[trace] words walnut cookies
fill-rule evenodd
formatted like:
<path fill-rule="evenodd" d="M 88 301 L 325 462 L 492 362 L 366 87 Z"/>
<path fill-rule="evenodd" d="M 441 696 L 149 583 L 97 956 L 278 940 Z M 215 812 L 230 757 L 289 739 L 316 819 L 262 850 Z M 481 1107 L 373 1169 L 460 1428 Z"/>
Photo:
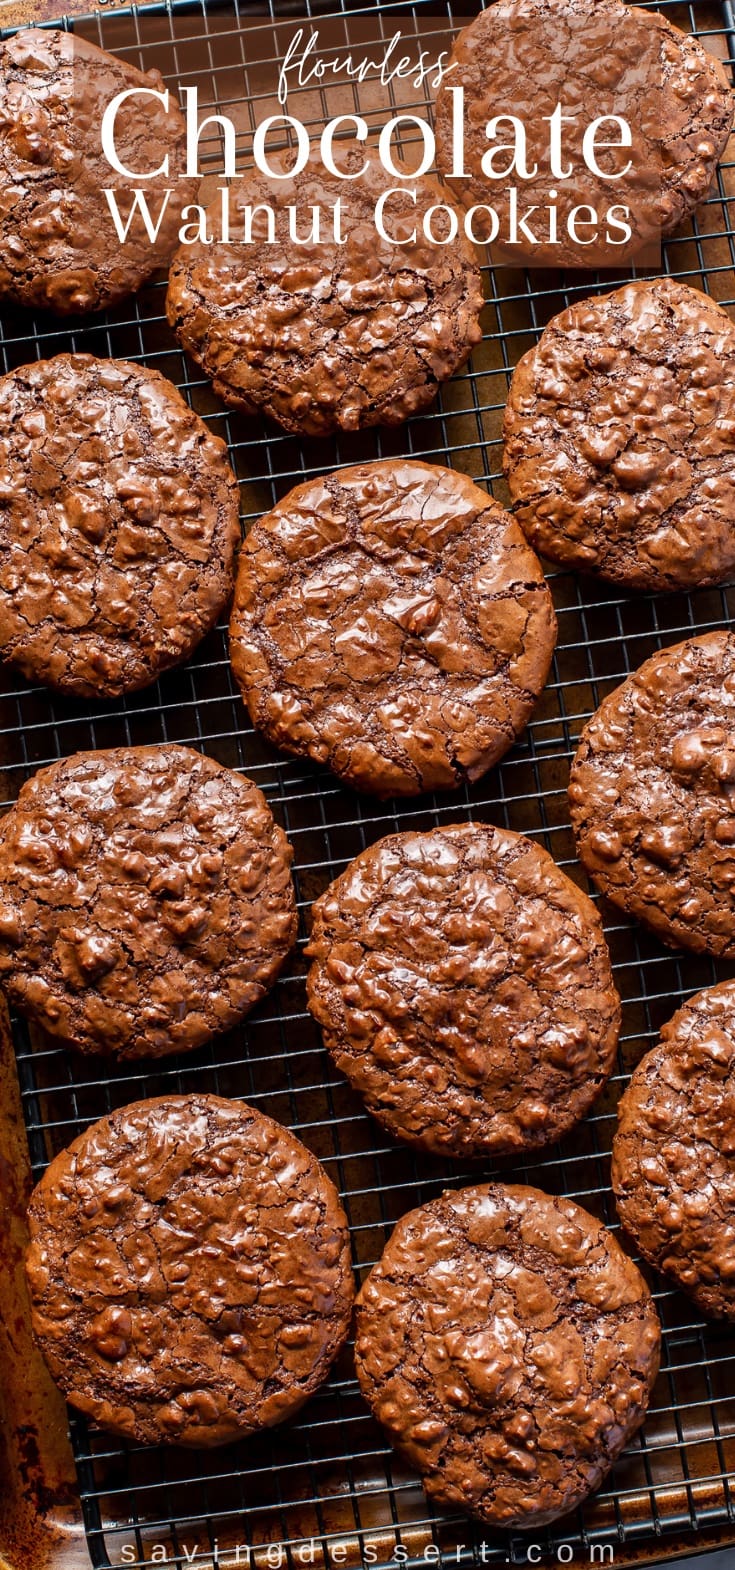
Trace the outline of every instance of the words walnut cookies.
<path fill-rule="evenodd" d="M 23 30 L 0 44 L 0 293 L 21 304 L 62 314 L 101 310 L 134 293 L 157 268 L 166 264 L 176 245 L 182 208 L 195 200 L 201 177 L 185 177 L 185 121 L 171 96 L 167 110 L 150 92 L 161 93 L 164 84 L 157 70 L 145 74 L 76 35 L 52 30 Z M 163 207 L 166 187 L 172 188 L 155 242 L 151 240 L 140 215 L 133 217 L 126 240 L 121 243 L 101 192 L 113 187 L 126 219 L 134 201 L 135 181 L 113 173 L 103 154 L 100 132 L 104 111 L 116 94 L 137 89 L 121 108 L 117 121 L 117 148 L 123 163 L 142 170 L 155 170 L 168 158 L 168 174 L 139 182 L 154 213 Z"/>
<path fill-rule="evenodd" d="M 269 180 L 259 172 L 247 176 L 233 193 L 232 241 L 183 245 L 172 263 L 167 301 L 168 318 L 184 348 L 206 372 L 222 399 L 251 413 L 262 411 L 288 430 L 314 435 L 402 422 L 428 408 L 442 384 L 464 363 L 481 334 L 478 317 L 483 303 L 480 271 L 471 245 L 463 239 L 436 245 L 422 235 L 421 222 L 426 211 L 447 199 L 429 176 L 406 181 L 389 176 L 373 155 L 363 177 L 343 179 L 329 174 L 314 156 L 299 176 Z M 402 243 L 394 244 L 377 234 L 375 205 L 393 189 L 385 223 Z M 339 167 L 354 173 L 367 161 L 364 147 L 339 150 Z M 254 209 L 250 244 L 235 229 L 249 210 Z M 308 240 L 316 208 L 331 230 Z M 339 239 L 334 236 L 334 209 L 338 202 Z M 211 222 L 219 222 L 215 203 Z"/>
<path fill-rule="evenodd" d="M 673 27 L 663 15 L 614 0 L 499 0 L 480 12 L 458 36 L 436 105 L 437 166 L 453 195 L 487 213 L 485 233 L 499 259 L 548 267 L 615 267 L 677 228 L 706 195 L 732 124 L 734 99 L 725 68 L 694 38 Z M 468 127 L 462 142 L 460 121 Z"/>
<path fill-rule="evenodd" d="M 524 356 L 514 372 L 504 422 L 505 465 L 516 516 L 528 539 L 541 554 L 560 565 L 596 574 L 628 589 L 663 591 L 719 583 L 735 570 L 735 327 L 726 312 L 704 294 L 667 278 L 629 284 L 614 293 L 578 302 L 548 323 L 537 346 Z"/>
<path fill-rule="evenodd" d="M 222 442 L 211 434 L 170 382 L 154 371 L 128 362 L 65 354 L 16 369 L 0 379 L 0 652 L 28 677 L 80 696 L 115 696 L 143 687 L 194 649 L 230 599 L 236 546 L 240 538 L 238 489 Z"/>
<path fill-rule="evenodd" d="M 563 1134 L 584 1114 L 612 1069 L 621 1011 L 600 920 L 590 900 L 565 877 L 545 851 L 519 835 L 484 825 L 461 824 L 422 833 L 395 834 L 363 852 L 314 904 L 307 1000 L 336 1064 L 365 1099 L 371 1113 L 394 1134 L 434 1152 L 458 1156 L 513 1152 L 543 1145 Z"/>
<path fill-rule="evenodd" d="M 169 1442 L 198 1448 L 218 1445 L 291 1416 L 323 1381 L 348 1332 L 354 1290 L 346 1219 L 335 1188 L 314 1156 L 282 1126 L 247 1105 L 206 1094 L 153 1099 L 128 1106 L 95 1124 L 55 1159 L 32 1195 L 29 1211 L 31 1241 L 26 1260 L 35 1334 L 52 1373 L 70 1401 L 101 1426 L 142 1444 Z"/>
<path fill-rule="evenodd" d="M 290 870 L 292 851 L 260 792 L 248 779 L 185 747 L 166 745 L 82 753 L 41 770 L 22 787 L 17 801 L 0 823 L 0 976 L 11 1002 L 53 1034 L 84 1052 L 105 1052 L 125 1060 L 193 1049 L 238 1022 L 269 988 L 295 939 L 297 922 Z"/>
<path fill-rule="evenodd" d="M 552 603 L 539 563 L 512 519 L 483 491 L 460 473 L 402 458 L 357 466 L 298 486 L 252 528 L 241 552 L 230 638 L 233 667 L 255 725 L 276 745 L 324 763 L 354 787 L 386 797 L 454 787 L 480 776 L 505 753 L 527 721 L 546 680 L 557 632 Z"/>
<path fill-rule="evenodd" d="M 612 1181 L 622 1222 L 645 1258 L 668 1274 L 709 1316 L 735 1319 L 735 983 L 729 981 L 701 992 L 687 1002 L 663 1028 L 660 1044 L 642 1059 L 618 1107 L 618 1128 L 613 1147 Z"/>
<path fill-rule="evenodd" d="M 580 859 L 598 887 L 612 902 L 640 920 L 671 945 L 721 956 L 735 955 L 735 635 L 724 631 L 695 637 L 653 656 L 607 698 L 584 729 L 571 771 L 570 796 L 571 817 Z"/>
<path fill-rule="evenodd" d="M 643 1421 L 658 1368 L 660 1329 L 648 1287 L 611 1234 L 594 1218 L 571 1201 L 521 1186 L 489 1185 L 450 1192 L 403 1217 L 357 1298 L 356 1367 L 363 1395 L 403 1456 L 421 1473 L 427 1495 L 438 1503 L 465 1510 L 494 1526 L 538 1527 L 571 1511 L 599 1486 L 619 1452 Z"/>

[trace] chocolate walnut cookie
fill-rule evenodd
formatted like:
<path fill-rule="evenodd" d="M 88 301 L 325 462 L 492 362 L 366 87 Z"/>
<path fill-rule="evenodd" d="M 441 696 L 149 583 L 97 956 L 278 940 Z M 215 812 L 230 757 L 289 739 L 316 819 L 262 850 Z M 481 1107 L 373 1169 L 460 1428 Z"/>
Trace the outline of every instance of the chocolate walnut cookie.
<path fill-rule="evenodd" d="M 421 1474 L 426 1492 L 436 1502 L 470 1512 L 493 1526 L 531 1528 L 550 1522 L 576 1508 L 600 1484 L 618 1454 L 643 1421 L 658 1368 L 660 1328 L 648 1288 L 613 1236 L 594 1218 L 573 1202 L 524 1187 L 496 1185 L 452 1191 L 403 1217 L 357 1298 L 356 1369 L 364 1396 L 401 1454 Z"/>
<path fill-rule="evenodd" d="M 287 1130 L 246 1104 L 204 1094 L 153 1099 L 122 1108 L 91 1127 L 53 1161 L 30 1200 L 27 1264 L 34 1332 L 52 1373 L 69 1400 L 100 1426 L 140 1443 L 212 1447 L 289 1418 L 324 1379 L 348 1332 L 354 1291 L 347 1224 L 337 1192 L 315 1157 Z"/>
<path fill-rule="evenodd" d="M 356 466 L 298 486 L 252 528 L 241 552 L 230 635 L 232 664 L 255 725 L 276 745 L 323 763 L 355 787 L 384 797 L 451 788 L 479 777 L 504 754 L 525 725 L 546 680 L 557 633 L 552 601 L 538 562 L 512 519 L 482 490 L 462 474 L 409 458 Z"/>
<path fill-rule="evenodd" d="M 504 422 L 505 463 L 515 514 L 528 539 L 541 554 L 560 565 L 595 574 L 631 590 L 671 590 L 718 583 L 735 571 L 735 327 L 726 312 L 705 295 L 669 278 L 631 283 L 612 293 L 576 303 L 548 323 L 537 346 L 524 356 L 514 372 Z"/>
<path fill-rule="evenodd" d="M 432 243 L 421 234 L 426 211 L 447 199 L 430 176 L 402 182 L 387 173 L 373 154 L 362 177 L 343 179 L 328 174 L 315 154 L 300 175 L 272 181 L 253 171 L 232 192 L 231 243 L 183 245 L 172 263 L 167 301 L 168 318 L 184 348 L 204 370 L 223 400 L 250 413 L 262 412 L 288 430 L 312 435 L 401 423 L 432 404 L 440 384 L 455 374 L 481 336 L 479 316 L 483 301 L 480 273 L 472 246 L 460 236 L 451 244 Z M 337 164 L 354 176 L 367 160 L 364 147 L 341 146 Z M 297 244 L 291 236 L 289 207 L 296 211 L 297 234 L 305 241 L 315 207 L 322 211 L 322 228 L 317 239 Z M 399 243 L 379 237 L 375 220 L 376 204 L 394 190 L 385 208 L 385 226 Z M 242 241 L 246 213 L 255 210 L 251 241 Z M 330 214 L 340 203 L 340 237 L 332 230 Z M 207 221 L 216 234 L 221 210 L 214 205 Z M 276 215 L 270 234 L 266 208 Z M 447 232 L 436 219 L 438 237 Z"/>
<path fill-rule="evenodd" d="M 212 435 L 170 382 L 153 370 L 127 362 L 64 354 L 12 370 L 0 383 L 0 653 L 28 676 L 75 695 L 112 697 L 145 686 L 173 664 L 189 656 L 230 599 L 239 531 L 239 495 L 223 443 Z"/>
<path fill-rule="evenodd" d="M 165 88 L 158 71 L 143 73 L 75 34 L 30 28 L 0 43 L 0 293 L 21 304 L 62 314 L 100 310 L 134 293 L 155 270 L 167 262 L 177 242 L 181 210 L 196 199 L 200 177 L 186 177 L 185 120 L 171 94 L 166 109 L 155 95 Z M 118 94 L 140 88 L 120 106 L 115 125 L 115 148 L 122 165 L 144 176 L 168 160 L 167 173 L 150 178 L 133 180 L 112 170 L 100 143 L 104 110 Z M 157 236 L 152 240 L 139 213 L 132 218 L 125 241 L 120 240 L 103 191 L 114 190 L 123 224 L 128 222 L 136 188 L 143 189 Z"/>
<path fill-rule="evenodd" d="M 457 824 L 423 833 L 395 834 L 364 851 L 315 903 L 309 948 L 308 1002 L 336 1064 L 364 1098 L 370 1111 L 391 1133 L 434 1152 L 458 1156 L 510 1153 L 544 1145 L 561 1136 L 585 1113 L 612 1069 L 621 1011 L 601 924 L 591 901 L 565 877 L 545 851 L 522 836 L 487 825 Z"/>
<path fill-rule="evenodd" d="M 0 978 L 12 1003 L 56 1037 L 84 1052 L 107 1052 L 122 1060 L 192 1049 L 238 1022 L 269 988 L 295 939 L 297 921 L 290 872 L 291 850 L 259 790 L 248 779 L 187 748 L 169 744 L 78 754 L 41 770 L 22 787 L 17 801 L 0 823 Z"/>
<path fill-rule="evenodd" d="M 660 1043 L 640 1062 L 618 1107 L 618 1127 L 613 1148 L 612 1180 L 621 1220 L 645 1258 L 665 1272 L 711 1317 L 735 1319 L 735 982 L 729 981 L 701 992 L 682 1006 L 662 1031 Z"/>
<path fill-rule="evenodd" d="M 654 655 L 606 699 L 584 729 L 572 767 L 569 793 L 572 824 L 581 861 L 602 893 L 629 914 L 641 920 L 668 944 L 722 956 L 735 954 L 735 634 L 723 631 L 692 638 Z"/>
<path fill-rule="evenodd" d="M 483 9 L 458 35 L 436 105 L 437 167 L 464 206 L 479 205 L 475 234 L 493 239 L 493 224 L 481 221 L 490 203 L 498 218 L 498 230 L 492 253 L 509 260 L 553 267 L 616 266 L 678 227 L 707 194 L 732 125 L 734 99 L 726 68 L 694 37 L 678 30 L 661 14 L 613 0 L 499 0 Z M 527 136 L 519 173 L 509 167 L 508 115 L 521 120 Z M 464 92 L 464 150 L 458 156 L 454 98 L 459 88 Z M 593 155 L 585 158 L 583 138 L 598 118 L 603 120 L 593 140 Z M 553 163 L 551 122 L 560 111 L 558 163 Z M 629 140 L 606 118 L 620 116 L 629 129 Z M 501 124 L 495 142 L 486 133 L 498 116 Z M 516 233 L 512 215 L 513 194 L 518 195 Z M 496 150 L 491 172 L 482 164 Z"/>

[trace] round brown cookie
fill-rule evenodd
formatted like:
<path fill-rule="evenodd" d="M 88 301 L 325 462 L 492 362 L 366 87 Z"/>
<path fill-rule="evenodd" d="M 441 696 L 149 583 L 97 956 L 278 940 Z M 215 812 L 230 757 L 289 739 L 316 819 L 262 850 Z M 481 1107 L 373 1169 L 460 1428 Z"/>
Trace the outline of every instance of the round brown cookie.
<path fill-rule="evenodd" d="M 55 1159 L 32 1195 L 29 1212 L 31 1242 L 26 1258 L 34 1332 L 51 1372 L 70 1402 L 101 1426 L 144 1444 L 167 1442 L 196 1447 L 213 1447 L 290 1417 L 323 1381 L 349 1330 L 354 1290 L 347 1222 L 336 1190 L 317 1160 L 288 1130 L 245 1103 L 200 1094 L 144 1100 L 101 1119 Z"/>
<path fill-rule="evenodd" d="M 357 1298 L 356 1369 L 364 1397 L 402 1455 L 421 1473 L 426 1493 L 438 1503 L 460 1508 L 495 1526 L 531 1528 L 552 1521 L 577 1507 L 599 1484 L 644 1417 L 658 1368 L 660 1329 L 648 1288 L 613 1236 L 598 1221 L 574 1203 L 526 1187 L 497 1184 L 450 1192 L 403 1217 Z"/>
<path fill-rule="evenodd" d="M 545 556 L 563 566 L 593 573 L 629 589 L 668 590 L 717 583 L 735 572 L 735 328 L 726 312 L 703 294 L 669 278 L 631 283 L 611 294 L 578 302 L 549 323 L 536 347 L 525 355 L 514 372 L 504 422 L 505 466 L 517 518 L 530 542 Z"/>
<path fill-rule="evenodd" d="M 545 851 L 520 835 L 483 824 L 456 824 L 421 833 L 394 834 L 361 853 L 314 905 L 307 1000 L 336 1064 L 364 1098 L 370 1111 L 391 1133 L 434 1152 L 458 1156 L 510 1153 L 547 1144 L 567 1131 L 587 1110 L 611 1070 L 619 1031 L 620 1008 L 600 919 L 588 898 L 564 875 Z"/>
<path fill-rule="evenodd" d="M 645 1258 L 665 1272 L 711 1317 L 735 1319 L 735 982 L 729 981 L 700 992 L 683 1006 L 663 1028 L 660 1043 L 640 1062 L 618 1107 L 618 1127 L 613 1146 L 612 1181 L 621 1220 Z"/>
<path fill-rule="evenodd" d="M 615 904 L 650 927 L 667 944 L 723 956 L 735 954 L 735 634 L 723 631 L 692 638 L 654 655 L 607 698 L 584 728 L 572 768 L 569 795 L 579 858 L 600 890 Z"/>
<path fill-rule="evenodd" d="M 18 368 L 0 379 L 0 651 L 29 677 L 81 696 L 115 696 L 144 686 L 193 650 L 231 598 L 240 498 L 223 443 L 212 435 L 170 382 L 153 370 L 126 362 L 66 354 Z"/>
<path fill-rule="evenodd" d="M 275 745 L 322 762 L 355 787 L 386 797 L 454 787 L 479 777 L 504 754 L 525 725 L 547 677 L 557 633 L 552 601 L 538 562 L 515 523 L 491 497 L 460 473 L 407 458 L 357 466 L 299 485 L 251 529 L 241 554 L 230 634 L 232 664 L 253 721 Z"/>
<path fill-rule="evenodd" d="M 17 802 L 0 822 L 0 977 L 11 1002 L 53 1034 L 83 1052 L 106 1052 L 125 1060 L 195 1048 L 239 1021 L 268 989 L 295 940 L 297 921 L 290 872 L 291 848 L 253 782 L 186 747 L 167 744 L 77 754 L 38 772 L 22 787 Z"/>
<path fill-rule="evenodd" d="M 171 94 L 166 108 L 155 94 L 165 87 L 158 71 L 144 73 L 76 35 L 55 30 L 23 30 L 0 44 L 0 293 L 20 304 L 65 314 L 102 309 L 134 293 L 156 269 L 166 264 L 178 240 L 181 209 L 195 199 L 201 178 L 186 178 L 185 120 Z M 138 90 L 119 107 L 113 138 L 119 162 L 142 176 L 168 160 L 167 173 L 148 178 L 129 178 L 112 170 L 101 145 L 101 127 L 105 109 L 119 93 Z M 153 241 L 137 211 L 122 243 L 103 190 L 112 189 L 123 226 L 132 211 L 136 188 L 143 190 L 153 226 L 160 225 Z"/>
<path fill-rule="evenodd" d="M 616 266 L 676 229 L 707 194 L 733 120 L 733 92 L 726 70 L 693 36 L 683 34 L 658 11 L 643 10 L 618 0 L 500 0 L 481 11 L 457 37 L 436 105 L 437 167 L 466 207 L 479 206 L 472 232 L 490 239 L 499 258 L 555 267 Z M 594 163 L 583 139 L 595 120 L 622 117 L 630 131 L 629 145 L 621 145 L 621 131 L 603 122 L 593 136 Z M 522 122 L 526 137 L 520 164 L 511 164 L 515 142 L 508 129 L 509 114 Z M 456 90 L 463 90 L 464 149 L 454 126 Z M 562 110 L 557 165 L 551 157 L 553 116 Z M 497 232 L 487 212 L 488 204 L 497 216 Z M 500 116 L 494 140 L 487 128 Z M 514 224 L 511 192 L 518 202 Z"/>
<path fill-rule="evenodd" d="M 483 302 L 481 277 L 472 246 L 460 236 L 450 245 L 431 242 L 422 237 L 422 220 L 429 209 L 447 198 L 430 177 L 412 179 L 407 191 L 371 156 L 364 176 L 346 180 L 329 175 L 315 155 L 300 175 L 275 181 L 253 171 L 231 193 L 231 243 L 183 245 L 172 264 L 167 302 L 168 318 L 184 348 L 205 371 L 223 400 L 250 413 L 262 412 L 290 431 L 319 435 L 381 424 L 396 425 L 427 408 L 435 399 L 439 385 L 453 375 L 482 336 L 478 318 Z M 299 234 L 308 234 L 315 205 L 322 209 L 321 239 L 297 245 L 290 234 L 289 207 L 296 207 Z M 339 167 L 355 172 L 367 161 L 364 147 L 340 148 Z M 389 190 L 394 192 L 384 209 L 384 227 L 400 239 L 396 245 L 379 236 L 375 219 L 376 206 Z M 260 206 L 253 222 L 253 244 L 242 244 L 244 213 Z M 340 201 L 341 240 L 332 234 L 331 213 Z M 219 234 L 219 199 L 208 215 L 211 229 Z M 263 205 L 275 213 L 273 239 L 269 235 Z M 446 236 L 449 224 L 435 217 L 436 236 Z"/>

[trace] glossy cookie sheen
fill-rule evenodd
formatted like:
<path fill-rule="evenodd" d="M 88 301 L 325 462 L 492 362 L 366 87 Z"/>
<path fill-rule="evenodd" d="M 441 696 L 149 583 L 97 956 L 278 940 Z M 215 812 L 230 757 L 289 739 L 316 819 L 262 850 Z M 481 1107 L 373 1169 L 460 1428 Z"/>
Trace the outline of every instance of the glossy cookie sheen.
<path fill-rule="evenodd" d="M 292 851 L 259 790 L 245 777 L 188 748 L 169 744 L 77 754 L 38 772 L 22 788 L 17 801 L 0 823 L 0 976 L 11 1002 L 45 1029 L 80 1050 L 131 1059 L 193 1049 L 238 1022 L 269 988 L 295 939 L 297 920 L 290 871 Z"/>
<path fill-rule="evenodd" d="M 353 787 L 385 797 L 452 788 L 480 776 L 505 753 L 527 722 L 546 679 L 557 633 L 552 601 L 539 564 L 517 526 L 492 498 L 461 473 L 408 458 L 359 465 L 297 486 L 249 532 L 240 557 L 230 636 L 232 665 L 255 725 L 277 746 L 326 764 Z"/>
<path fill-rule="evenodd" d="M 467 207 L 479 205 L 474 232 L 482 236 L 483 204 L 491 203 L 499 219 L 493 255 L 538 266 L 615 268 L 676 229 L 707 195 L 732 125 L 734 98 L 727 70 L 695 37 L 673 26 L 661 12 L 628 5 L 621 0 L 497 0 L 477 14 L 457 36 L 436 107 L 437 167 L 454 194 Z M 495 179 L 491 182 L 481 164 L 492 146 L 485 129 L 495 117 L 512 114 L 526 127 L 525 176 L 520 182 L 501 178 L 509 154 L 494 159 Z M 618 136 L 606 124 L 595 139 L 597 169 L 583 154 L 582 136 L 595 119 L 619 115 L 630 128 L 630 146 L 614 152 Z M 457 138 L 453 131 L 454 89 L 464 90 L 465 140 L 460 175 L 456 176 Z M 563 177 L 557 178 L 549 156 L 550 120 L 560 104 L 566 122 L 559 126 Z M 520 187 L 515 234 L 509 192 Z M 498 143 L 513 142 L 501 121 Z M 551 224 L 552 191 L 556 228 Z"/>
<path fill-rule="evenodd" d="M 81 697 L 115 697 L 142 687 L 192 652 L 231 598 L 239 523 L 239 492 L 223 443 L 212 435 L 170 382 L 153 370 L 128 362 L 65 354 L 15 369 L 0 380 L 0 652 L 29 678 Z"/>
<path fill-rule="evenodd" d="M 291 1416 L 325 1377 L 348 1332 L 354 1291 L 346 1219 L 335 1188 L 315 1158 L 288 1130 L 244 1103 L 206 1095 L 157 1098 L 123 1108 L 92 1126 L 53 1161 L 31 1198 L 29 1213 L 31 1241 L 26 1260 L 35 1334 L 52 1373 L 69 1400 L 100 1426 L 143 1444 L 167 1442 L 196 1447 L 216 1446 Z"/>
<path fill-rule="evenodd" d="M 363 177 L 352 178 L 367 160 L 364 147 L 338 145 L 337 164 L 352 174 L 347 180 L 329 174 L 315 154 L 300 175 L 272 181 L 253 171 L 232 189 L 231 242 L 182 246 L 172 264 L 167 301 L 168 318 L 184 348 L 212 379 L 216 393 L 227 402 L 250 413 L 262 412 L 290 431 L 316 435 L 377 425 L 398 425 L 431 405 L 441 384 L 463 365 L 480 336 L 479 315 L 483 302 L 481 278 L 473 247 L 460 236 L 450 244 L 434 244 L 422 237 L 422 221 L 427 210 L 451 199 L 430 176 L 415 178 L 405 191 L 372 154 Z M 265 207 L 276 213 L 272 236 L 263 212 L 253 220 L 253 244 L 241 243 L 245 211 Z M 385 208 L 385 226 L 399 243 L 379 238 L 375 208 L 390 190 L 395 192 Z M 315 206 L 324 214 L 319 239 L 306 240 Z M 332 233 L 331 214 L 338 202 L 341 209 L 341 239 Z M 296 209 L 297 232 L 306 243 L 294 244 L 288 208 Z M 219 233 L 220 199 L 209 212 L 210 228 Z M 447 230 L 435 215 L 438 236 Z"/>
<path fill-rule="evenodd" d="M 662 1030 L 660 1043 L 640 1062 L 618 1107 L 618 1127 L 613 1146 L 612 1180 L 621 1219 L 642 1254 L 688 1293 L 703 1313 L 715 1318 L 735 1319 L 735 983 L 728 981 L 697 994 L 682 1006 Z"/>
<path fill-rule="evenodd" d="M 66 315 L 105 308 L 133 294 L 156 269 L 166 264 L 177 243 L 181 209 L 196 199 L 200 177 L 186 177 L 186 123 L 172 94 L 165 109 L 159 98 L 165 86 L 158 71 L 143 72 L 75 34 L 53 30 L 23 29 L 0 44 L 0 293 L 22 305 Z M 113 172 L 102 148 L 100 130 L 105 109 L 118 94 L 133 91 L 117 112 L 114 145 L 121 164 L 144 175 L 168 160 L 168 173 L 140 180 Z M 153 242 L 139 214 L 134 217 L 122 243 L 102 191 L 113 189 L 123 224 L 128 222 L 136 187 L 143 190 L 158 234 Z"/>
<path fill-rule="evenodd" d="M 707 296 L 669 278 L 631 283 L 614 292 L 575 303 L 548 324 L 537 346 L 523 357 L 514 373 L 504 419 L 504 460 L 516 517 L 533 547 L 559 565 L 594 574 L 629 589 L 665 591 L 718 583 L 735 572 L 735 327 L 726 312 Z"/>
<path fill-rule="evenodd" d="M 403 1217 L 357 1298 L 356 1367 L 363 1394 L 402 1456 L 421 1474 L 426 1493 L 437 1503 L 467 1511 L 494 1527 L 538 1527 L 570 1512 L 599 1486 L 617 1455 L 642 1422 L 659 1365 L 660 1328 L 648 1288 L 613 1236 L 592 1216 L 572 1202 L 529 1188 L 496 1184 L 452 1191 Z"/>
<path fill-rule="evenodd" d="M 652 656 L 605 700 L 583 731 L 572 768 L 569 792 L 571 815 L 579 856 L 596 885 L 613 903 L 640 920 L 670 945 L 721 956 L 735 955 L 735 636 L 725 630 L 691 638 Z"/>
<path fill-rule="evenodd" d="M 456 824 L 421 833 L 407 831 L 382 840 L 360 854 L 316 902 L 309 946 L 308 1002 L 336 1064 L 364 1098 L 370 1111 L 391 1133 L 429 1150 L 456 1156 L 511 1153 L 544 1145 L 564 1134 L 587 1110 L 612 1069 L 621 1012 L 601 923 L 591 900 L 564 875 L 544 850 L 518 834 L 483 824 Z"/>

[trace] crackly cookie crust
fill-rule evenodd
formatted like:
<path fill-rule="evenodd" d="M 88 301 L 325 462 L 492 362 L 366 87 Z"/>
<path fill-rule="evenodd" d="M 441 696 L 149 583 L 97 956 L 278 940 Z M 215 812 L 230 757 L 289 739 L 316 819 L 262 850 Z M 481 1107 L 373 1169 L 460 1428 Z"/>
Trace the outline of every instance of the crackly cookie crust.
<path fill-rule="evenodd" d="M 193 1049 L 240 1020 L 269 988 L 295 939 L 297 922 L 290 870 L 292 851 L 259 790 L 245 777 L 188 748 L 169 744 L 77 754 L 38 772 L 22 788 L 17 801 L 0 823 L 0 977 L 13 1004 L 80 1052 L 106 1052 L 123 1060 Z"/>
<path fill-rule="evenodd" d="M 612 293 L 577 302 L 548 323 L 537 346 L 524 356 L 514 372 L 504 419 L 504 461 L 516 517 L 530 543 L 544 556 L 563 566 L 591 573 L 629 589 L 667 591 L 718 583 L 735 572 L 735 327 L 726 312 L 707 296 L 669 278 L 634 282 Z"/>
<path fill-rule="evenodd" d="M 700 992 L 684 1004 L 662 1030 L 660 1043 L 641 1060 L 618 1107 L 618 1127 L 613 1146 L 612 1181 L 621 1220 L 643 1256 L 672 1278 L 710 1317 L 735 1319 L 735 1138 L 732 1131 L 735 1106 L 735 983 L 729 981 Z"/>
<path fill-rule="evenodd" d="M 329 175 L 315 154 L 299 176 L 273 181 L 253 170 L 231 191 L 231 243 L 183 245 L 172 262 L 167 300 L 168 319 L 184 348 L 205 371 L 223 400 L 250 413 L 262 412 L 289 430 L 317 436 L 379 424 L 398 425 L 434 402 L 439 385 L 453 375 L 482 336 L 478 318 L 483 301 L 480 273 L 473 249 L 460 232 L 451 244 L 434 244 L 423 237 L 421 225 L 427 210 L 452 198 L 428 175 L 403 182 L 387 174 L 373 153 L 364 176 L 345 180 Z M 288 206 L 297 207 L 297 234 L 305 236 L 315 207 L 322 209 L 324 226 L 315 244 L 295 244 L 289 233 Z M 237 240 L 245 209 L 270 206 L 276 216 L 273 242 L 262 213 L 254 220 L 252 244 Z M 402 241 L 397 245 L 379 237 L 374 214 L 381 195 L 406 183 L 385 208 L 385 227 Z M 339 148 L 338 166 L 356 172 L 367 159 L 363 146 Z M 342 243 L 328 233 L 329 214 L 339 200 L 342 211 Z M 207 219 L 216 235 L 220 221 L 220 205 L 214 203 Z M 438 217 L 436 234 L 447 231 Z"/>
<path fill-rule="evenodd" d="M 735 954 L 735 805 L 731 786 L 735 776 L 735 636 L 725 630 L 688 639 L 651 657 L 606 699 L 584 729 L 572 767 L 569 791 L 571 818 L 580 858 L 598 888 L 616 905 L 643 922 L 668 944 L 722 956 Z"/>
<path fill-rule="evenodd" d="M 357 466 L 298 486 L 251 529 L 240 557 L 230 636 L 232 664 L 255 725 L 276 745 L 322 762 L 357 788 L 385 796 L 451 788 L 480 776 L 502 756 L 525 725 L 547 677 L 557 632 L 552 603 L 539 563 L 514 522 L 493 499 L 462 474 L 407 458 Z"/>
<path fill-rule="evenodd" d="M 27 1265 L 34 1331 L 52 1373 L 69 1400 L 102 1427 L 144 1444 L 167 1442 L 196 1447 L 216 1446 L 291 1416 L 323 1380 L 348 1333 L 354 1291 L 347 1224 L 336 1190 L 315 1157 L 287 1130 L 245 1103 L 198 1094 L 151 1099 L 123 1108 L 92 1126 L 54 1160 L 30 1199 Z"/>
<path fill-rule="evenodd" d="M 115 696 L 143 687 L 193 651 L 230 599 L 239 531 L 239 493 L 223 442 L 212 435 L 170 382 L 153 370 L 129 362 L 65 354 L 17 368 L 0 379 L 0 652 L 27 676 L 81 697 Z"/>
<path fill-rule="evenodd" d="M 165 85 L 158 71 L 142 72 L 77 35 L 50 29 L 24 29 L 0 43 L 0 293 L 20 304 L 65 315 L 103 309 L 133 294 L 156 269 L 166 264 L 177 243 L 181 210 L 195 200 L 201 177 L 186 177 L 186 128 L 182 113 L 171 95 L 166 109 L 150 92 L 161 93 Z M 121 106 L 115 124 L 115 148 L 123 167 L 144 173 L 168 161 L 168 172 L 142 181 L 122 176 L 107 163 L 99 132 L 106 107 L 121 92 L 142 88 Z M 133 217 L 126 239 L 121 242 L 102 191 L 113 190 L 123 223 L 128 221 L 136 187 L 143 189 L 157 235 L 152 241 L 139 213 Z"/>
<path fill-rule="evenodd" d="M 571 1201 L 522 1186 L 493 1184 L 450 1192 L 401 1218 L 379 1262 L 357 1296 L 356 1367 L 363 1394 L 401 1454 L 420 1472 L 427 1495 L 438 1503 L 465 1510 L 491 1525 L 530 1527 L 553 1521 L 576 1507 L 601 1483 L 614 1460 L 644 1418 L 659 1362 L 660 1328 L 649 1290 L 636 1267 L 601 1223 Z"/>
<path fill-rule="evenodd" d="M 455 824 L 425 832 L 392 835 L 361 853 L 314 904 L 307 1000 L 336 1064 L 363 1097 L 370 1111 L 391 1133 L 434 1152 L 458 1156 L 511 1153 L 544 1145 L 564 1134 L 588 1109 L 612 1069 L 621 1010 L 600 919 L 589 898 L 566 877 L 543 849 L 518 834 L 483 824 Z"/>

